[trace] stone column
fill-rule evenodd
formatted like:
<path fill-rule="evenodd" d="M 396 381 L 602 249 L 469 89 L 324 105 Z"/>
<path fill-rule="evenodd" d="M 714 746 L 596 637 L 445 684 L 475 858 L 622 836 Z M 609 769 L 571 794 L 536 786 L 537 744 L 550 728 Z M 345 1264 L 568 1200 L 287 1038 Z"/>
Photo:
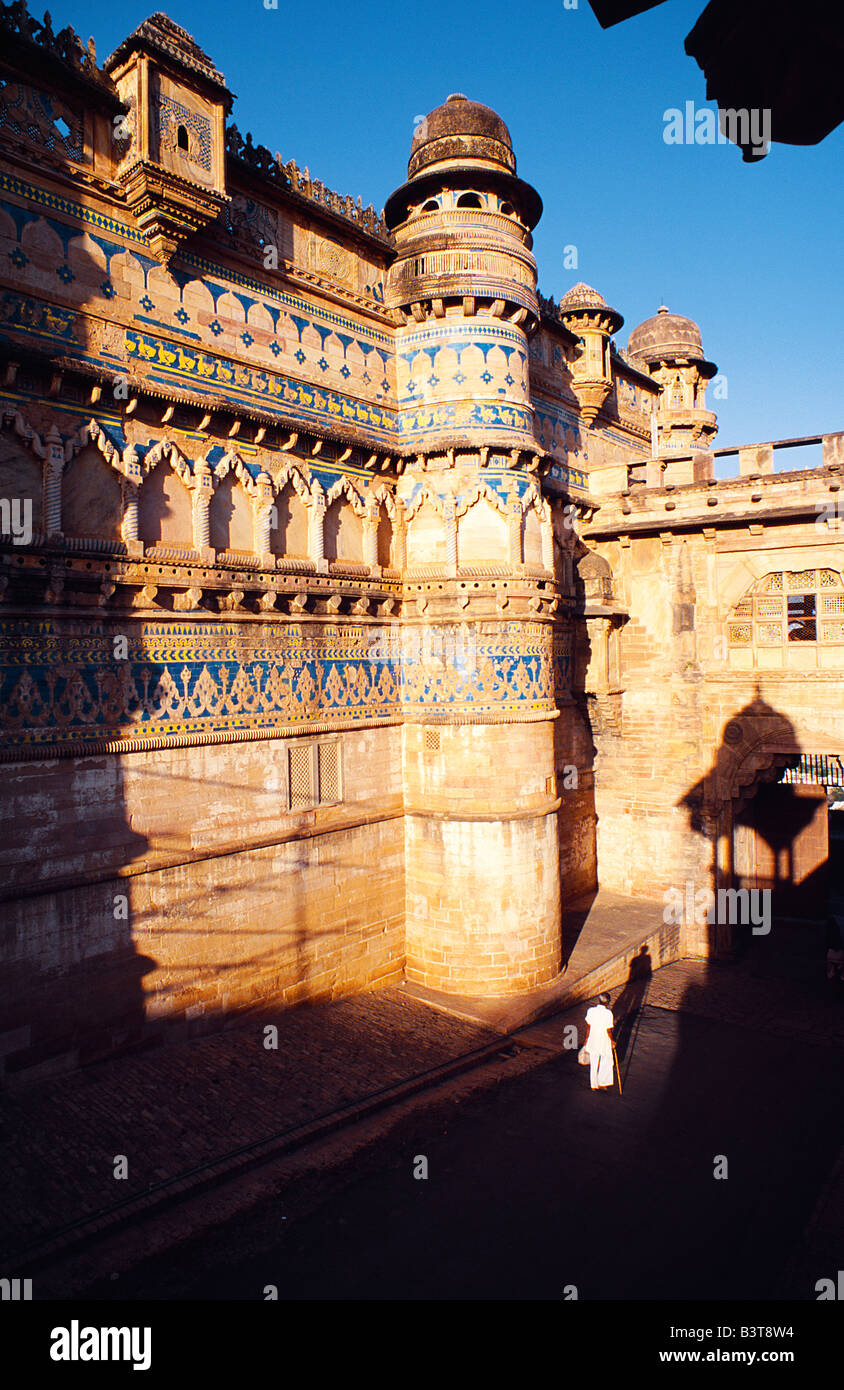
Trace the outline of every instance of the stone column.
<path fill-rule="evenodd" d="M 551 519 L 550 508 L 543 508 L 539 513 L 541 532 L 541 552 L 543 568 L 552 575 L 554 568 L 554 542 L 553 527 Z"/>
<path fill-rule="evenodd" d="M 327 573 L 328 565 L 324 557 L 324 525 L 326 510 L 325 497 L 321 494 L 312 495 L 309 510 L 309 543 L 310 557 L 314 563 L 318 573 Z"/>
<path fill-rule="evenodd" d="M 213 477 L 208 464 L 201 460 L 196 464 L 194 472 L 193 513 L 193 543 L 203 563 L 214 564 L 215 554 L 210 545 L 210 523 L 209 512 L 210 502 L 213 495 Z"/>
<path fill-rule="evenodd" d="M 138 530 L 139 490 L 142 484 L 142 474 L 135 446 L 129 444 L 122 454 L 124 501 L 124 516 L 122 530 L 123 539 L 127 549 L 127 555 L 131 558 L 141 558 L 144 550 L 143 542 L 139 537 Z"/>
<path fill-rule="evenodd" d="M 380 517 L 380 503 L 368 505 L 363 521 L 363 555 L 364 561 L 372 571 L 378 570 L 378 529 Z"/>
<path fill-rule="evenodd" d="M 510 504 L 508 517 L 509 539 L 509 562 L 511 567 L 515 569 L 522 563 L 522 509 L 518 498 L 513 498 Z"/>
<path fill-rule="evenodd" d="M 256 491 L 253 500 L 253 543 L 255 552 L 259 557 L 263 568 L 274 568 L 274 558 L 271 552 L 270 539 L 274 491 L 271 478 L 262 471 L 256 479 Z"/>
<path fill-rule="evenodd" d="M 63 452 L 51 445 L 45 462 L 43 531 L 48 538 L 61 535 L 61 506 L 62 476 L 64 464 Z"/>
<path fill-rule="evenodd" d="M 123 478 L 123 495 L 124 511 L 122 525 L 122 538 L 128 545 L 138 541 L 138 512 L 139 500 L 138 489 L 131 480 Z"/>
<path fill-rule="evenodd" d="M 446 557 L 446 563 L 451 573 L 456 574 L 458 562 L 458 547 L 457 522 L 454 498 L 447 495 L 443 503 L 443 520 L 445 535 Z"/>
<path fill-rule="evenodd" d="M 407 522 L 405 508 L 402 502 L 397 498 L 396 503 L 396 513 L 394 523 L 394 567 L 402 571 L 406 568 L 407 560 Z"/>

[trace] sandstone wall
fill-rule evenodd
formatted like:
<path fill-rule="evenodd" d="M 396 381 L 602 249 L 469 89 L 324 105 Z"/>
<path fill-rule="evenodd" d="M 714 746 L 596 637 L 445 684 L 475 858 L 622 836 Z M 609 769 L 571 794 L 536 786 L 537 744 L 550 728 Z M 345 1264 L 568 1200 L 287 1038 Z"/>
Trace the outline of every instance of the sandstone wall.
<path fill-rule="evenodd" d="M 430 988 L 476 995 L 496 995 L 529 989 L 554 977 L 560 967 L 560 894 L 554 776 L 553 721 L 533 723 L 428 726 L 408 724 L 403 727 L 407 893 L 406 916 L 407 977 Z"/>
<path fill-rule="evenodd" d="M 384 728 L 342 734 L 342 800 L 295 813 L 284 809 L 288 750 L 313 741 L 280 739 L 18 764 L 5 769 L 7 792 L 0 814 L 0 861 L 8 891 L 2 907 L 3 978 L 0 1047 L 9 1072 L 65 1069 L 173 1027 L 217 1027 L 227 1016 L 248 1008 L 338 995 L 401 976 L 403 961 L 404 892 L 399 730 Z"/>

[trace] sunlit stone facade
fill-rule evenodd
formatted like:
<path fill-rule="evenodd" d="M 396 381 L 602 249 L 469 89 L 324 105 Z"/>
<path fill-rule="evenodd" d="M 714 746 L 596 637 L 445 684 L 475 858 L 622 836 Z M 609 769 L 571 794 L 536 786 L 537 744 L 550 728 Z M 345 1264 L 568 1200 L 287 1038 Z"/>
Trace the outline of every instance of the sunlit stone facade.
<path fill-rule="evenodd" d="M 774 477 L 765 449 L 741 456 L 741 479 L 715 484 L 705 386 L 713 372 L 693 321 L 661 312 L 617 348 L 622 315 L 582 283 L 556 304 L 539 295 L 530 239 L 542 202 L 519 176 L 507 126 L 490 108 L 453 94 L 415 129 L 406 180 L 376 214 L 236 130 L 227 80 L 184 30 L 160 13 L 145 21 L 104 64 L 68 30 L 57 36 L 12 5 L 1 10 L 0 167 L 0 590 L 0 750 L 6 773 L 2 833 L 5 982 L 0 1046 L 9 1074 L 36 1076 L 144 1041 L 151 1030 L 207 1028 L 248 1007 L 336 995 L 403 977 L 441 996 L 522 994 L 555 979 L 561 967 L 561 907 L 604 883 L 648 897 L 687 874 L 738 873 L 732 850 L 735 791 L 800 743 L 830 751 L 844 646 L 833 577 L 843 571 L 840 538 L 821 515 L 841 474 L 840 436 L 826 439 L 823 467 Z M 736 606 L 769 571 L 814 574 L 818 640 L 768 646 Z M 736 719 L 763 675 L 770 708 Z M 730 949 L 688 930 L 674 949 Z"/>

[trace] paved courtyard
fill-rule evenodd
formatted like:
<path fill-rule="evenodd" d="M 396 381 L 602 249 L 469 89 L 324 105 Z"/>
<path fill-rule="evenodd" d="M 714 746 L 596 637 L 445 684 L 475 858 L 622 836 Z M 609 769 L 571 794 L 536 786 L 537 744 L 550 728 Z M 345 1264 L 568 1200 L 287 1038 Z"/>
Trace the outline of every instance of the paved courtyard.
<path fill-rule="evenodd" d="M 844 1137 L 843 998 L 827 989 L 814 931 L 782 927 L 733 966 L 685 962 L 665 968 L 638 990 L 639 1013 L 619 1023 L 625 1093 L 590 1093 L 587 1073 L 563 1045 L 567 1023 L 582 1024 L 583 1007 L 523 1030 L 512 1074 L 501 1064 L 487 1085 L 441 1090 L 397 1121 L 386 1119 L 372 1142 L 294 1180 L 280 1174 L 251 1207 L 162 1255 L 121 1268 L 118 1282 L 92 1283 L 89 1296 L 260 1300 L 268 1284 L 289 1299 L 422 1298 L 561 1299 L 572 1284 L 581 1299 L 813 1299 L 816 1280 L 834 1276 L 844 1256 Z M 412 1176 L 422 1155 L 428 1161 L 427 1179 Z"/>

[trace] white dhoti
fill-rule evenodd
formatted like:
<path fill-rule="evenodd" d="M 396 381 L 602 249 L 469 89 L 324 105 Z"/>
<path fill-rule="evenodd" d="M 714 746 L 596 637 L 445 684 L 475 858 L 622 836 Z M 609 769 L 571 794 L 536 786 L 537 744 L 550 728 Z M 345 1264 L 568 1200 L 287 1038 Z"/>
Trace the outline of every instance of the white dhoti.
<path fill-rule="evenodd" d="M 614 1078 L 612 1043 L 610 1031 L 613 1026 L 613 1015 L 610 1009 L 600 1004 L 590 1008 L 585 1017 L 590 1030 L 587 1039 L 587 1049 L 590 1059 L 590 1084 L 592 1089 L 612 1086 Z"/>
<path fill-rule="evenodd" d="M 613 1059 L 611 1050 L 597 1053 L 590 1050 L 590 1083 L 592 1090 L 604 1086 L 613 1086 Z"/>

